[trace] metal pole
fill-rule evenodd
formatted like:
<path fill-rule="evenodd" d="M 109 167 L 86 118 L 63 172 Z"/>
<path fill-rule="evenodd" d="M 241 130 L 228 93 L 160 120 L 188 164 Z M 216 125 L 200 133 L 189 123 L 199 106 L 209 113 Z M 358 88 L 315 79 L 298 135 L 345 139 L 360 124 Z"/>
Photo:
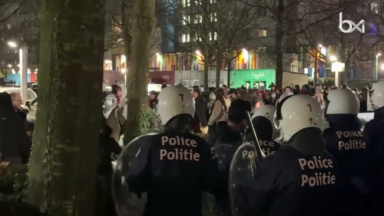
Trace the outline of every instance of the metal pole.
<path fill-rule="evenodd" d="M 28 102 L 27 101 L 27 76 L 28 58 L 28 51 L 26 46 L 22 46 L 19 51 L 20 65 L 20 72 L 19 70 L 20 78 L 20 95 L 24 103 Z"/>
<path fill-rule="evenodd" d="M 339 72 L 337 71 L 335 71 L 335 84 L 338 88 L 339 86 Z"/>

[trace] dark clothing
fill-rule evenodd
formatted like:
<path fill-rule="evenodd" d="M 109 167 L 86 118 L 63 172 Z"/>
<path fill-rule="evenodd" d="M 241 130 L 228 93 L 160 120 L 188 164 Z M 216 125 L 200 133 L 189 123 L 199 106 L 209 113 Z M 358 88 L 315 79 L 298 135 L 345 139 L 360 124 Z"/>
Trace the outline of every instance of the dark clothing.
<path fill-rule="evenodd" d="M 262 162 L 261 167 L 257 171 L 254 182 L 251 186 L 244 185 L 243 189 L 249 203 L 244 203 L 246 215 L 279 216 L 322 216 L 337 215 L 337 202 L 339 195 L 338 183 L 340 175 L 334 159 L 325 149 L 325 144 L 321 136 L 321 131 L 315 128 L 308 128 L 302 130 L 295 135 L 284 145 L 273 154 L 265 158 Z"/>
<path fill-rule="evenodd" d="M 207 126 L 207 118 L 206 114 L 207 110 L 207 106 L 205 101 L 204 98 L 200 97 L 199 97 L 195 99 L 195 112 L 194 119 L 192 123 L 192 127 L 195 133 L 201 132 L 200 128 L 200 124 L 202 128 Z"/>
<path fill-rule="evenodd" d="M 356 115 L 345 114 L 343 115 L 326 115 L 330 127 L 325 130 L 323 136 L 327 144 L 327 149 L 333 156 L 340 166 L 342 173 L 341 181 L 343 186 L 341 208 L 345 209 L 345 215 L 354 215 L 358 216 L 365 213 L 364 207 L 362 204 L 364 200 L 363 194 L 359 190 L 353 183 L 357 178 L 366 185 L 365 182 L 369 166 L 367 163 L 370 148 L 363 136 L 363 134 L 360 130 L 360 122 Z"/>
<path fill-rule="evenodd" d="M 20 118 L 23 125 L 25 129 L 25 131 L 31 131 L 31 127 L 30 129 L 28 122 L 27 121 L 27 117 L 28 111 L 23 109 L 24 110 L 17 110 L 16 113 Z"/>
<path fill-rule="evenodd" d="M 113 172 L 112 163 L 112 159 L 111 157 L 112 153 L 116 155 L 120 154 L 122 149 L 119 145 L 114 139 L 110 137 L 110 134 L 100 133 L 99 144 L 100 161 L 99 163 L 98 170 L 98 174 L 101 176 L 107 177 L 111 177 Z"/>
<path fill-rule="evenodd" d="M 214 159 L 207 142 L 202 138 L 190 133 L 176 134 L 175 132 L 167 131 L 160 134 L 148 137 L 131 163 L 131 169 L 127 177 L 128 181 L 128 186 L 131 192 L 139 196 L 143 193 L 147 193 L 147 201 L 143 216 L 175 215 L 192 216 L 202 216 L 202 194 L 208 191 L 215 193 L 221 192 L 215 188 L 216 186 L 216 180 L 218 172 L 217 163 Z"/>
<path fill-rule="evenodd" d="M 221 153 L 225 155 L 224 159 L 219 161 L 220 172 L 218 176 L 221 187 L 222 194 L 221 198 L 216 200 L 216 204 L 220 212 L 220 215 L 227 216 L 231 216 L 230 201 L 228 190 L 229 180 L 228 178 L 229 174 L 230 165 L 234 154 L 237 148 L 242 144 L 243 140 L 241 133 L 236 132 L 229 128 L 226 122 L 218 122 L 216 129 L 216 135 L 217 135 L 215 143 L 215 148 L 222 146 L 229 145 L 234 147 L 232 148 L 226 148 L 224 153 Z"/>
<path fill-rule="evenodd" d="M 383 215 L 382 205 L 384 201 L 384 167 L 383 169 L 384 159 L 384 108 L 380 108 L 382 109 L 375 110 L 374 119 L 365 124 L 363 133 L 363 137 L 367 140 L 368 145 L 370 148 L 370 156 L 369 158 L 370 170 L 367 182 L 371 192 L 373 204 L 372 209 L 377 214 Z"/>
<path fill-rule="evenodd" d="M 277 151 L 280 146 L 278 143 L 273 140 L 273 128 L 272 124 L 266 117 L 262 116 L 258 116 L 254 118 L 253 117 L 252 122 L 254 126 L 257 137 L 259 139 L 259 143 L 261 148 L 265 154 L 267 156 L 274 153 L 276 151 Z M 250 130 L 248 130 L 247 135 L 247 141 L 252 142 L 253 142 L 253 135 L 250 133 L 254 133 Z"/>
<path fill-rule="evenodd" d="M 23 124 L 21 118 L 17 115 L 13 109 L 10 95 L 6 93 L 0 93 L 0 160 L 15 163 L 28 163 L 29 158 L 30 154 L 31 144 L 29 139 L 27 135 Z"/>

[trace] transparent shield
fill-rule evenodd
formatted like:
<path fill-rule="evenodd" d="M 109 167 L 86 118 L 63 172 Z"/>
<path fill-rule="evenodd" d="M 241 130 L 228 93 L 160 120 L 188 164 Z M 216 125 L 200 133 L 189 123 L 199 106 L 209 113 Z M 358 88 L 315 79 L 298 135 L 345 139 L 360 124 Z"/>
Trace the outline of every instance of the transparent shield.
<path fill-rule="evenodd" d="M 251 143 L 244 143 L 237 149 L 233 157 L 230 168 L 229 181 L 229 189 L 231 205 L 232 213 L 233 216 L 237 216 L 244 215 L 247 202 L 244 193 L 247 187 L 253 179 L 255 175 L 257 170 L 256 163 L 256 157 L 255 146 Z"/>
<path fill-rule="evenodd" d="M 235 149 L 233 145 L 225 144 L 217 144 L 212 148 L 212 152 L 217 161 L 219 168 L 222 172 L 228 172 L 230 165 Z M 216 201 L 214 196 L 208 193 L 205 193 L 203 197 L 204 200 L 203 205 L 203 215 L 206 216 L 216 216 L 223 215 L 222 211 L 229 212 L 230 210 L 228 206 L 228 209 L 221 209 L 216 205 Z"/>
<path fill-rule="evenodd" d="M 157 134 L 155 133 L 149 133 L 138 136 L 134 139 L 128 143 L 117 160 L 114 164 L 114 168 L 115 166 L 112 182 L 112 192 L 115 203 L 116 209 L 119 216 L 141 216 L 146 202 L 146 193 L 140 198 L 137 197 L 137 195 L 129 192 L 129 188 L 126 182 L 126 178 L 127 178 L 131 168 L 132 161 L 140 151 L 142 146 L 146 141 L 150 137 Z"/>
<path fill-rule="evenodd" d="M 231 161 L 235 150 L 234 146 L 227 144 L 216 144 L 212 149 L 212 153 L 213 153 L 218 163 L 220 171 L 221 170 L 228 170 L 230 166 Z"/>

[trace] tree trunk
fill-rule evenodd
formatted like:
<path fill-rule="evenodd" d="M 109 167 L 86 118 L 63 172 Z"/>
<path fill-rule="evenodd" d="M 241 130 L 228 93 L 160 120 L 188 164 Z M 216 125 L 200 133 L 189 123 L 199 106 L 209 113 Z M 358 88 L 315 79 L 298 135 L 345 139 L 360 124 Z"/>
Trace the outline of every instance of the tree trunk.
<path fill-rule="evenodd" d="M 220 53 L 217 53 L 216 56 L 216 88 L 219 88 L 220 86 L 221 70 L 221 61 L 222 59 Z"/>
<path fill-rule="evenodd" d="M 56 0 L 44 0 L 42 4 L 40 66 L 38 75 L 39 83 L 39 102 L 37 112 L 34 142 L 30 161 L 28 199 L 31 204 L 51 214 L 73 216 L 94 216 L 95 198 L 95 183 L 98 159 L 98 146 L 100 126 L 103 65 L 104 25 L 105 13 L 104 8 L 105 0 L 86 0 L 78 1 Z"/>
<path fill-rule="evenodd" d="M 284 36 L 283 24 L 284 6 L 284 0 L 279 0 L 279 3 L 277 7 L 276 28 L 276 34 L 275 38 L 276 48 L 276 84 L 277 88 L 283 88 L 283 45 L 282 47 Z"/>
<path fill-rule="evenodd" d="M 128 7 L 126 3 L 123 2 L 121 5 L 121 11 L 120 11 L 122 15 L 122 24 L 121 22 L 123 33 L 124 46 L 126 58 L 126 70 L 127 72 L 130 71 L 131 59 L 131 49 L 132 37 L 130 33 L 129 22 L 129 18 L 127 14 Z M 127 87 L 127 83 L 125 83 L 126 85 Z"/>
<path fill-rule="evenodd" d="M 148 117 L 148 100 L 147 91 L 149 67 L 150 51 L 153 38 L 152 36 L 156 26 L 155 5 L 155 0 L 141 0 L 139 1 L 135 1 L 132 13 L 132 36 L 131 59 L 131 66 L 127 76 L 127 84 L 128 110 L 125 135 L 125 144 L 144 131 L 149 127 L 150 120 Z"/>

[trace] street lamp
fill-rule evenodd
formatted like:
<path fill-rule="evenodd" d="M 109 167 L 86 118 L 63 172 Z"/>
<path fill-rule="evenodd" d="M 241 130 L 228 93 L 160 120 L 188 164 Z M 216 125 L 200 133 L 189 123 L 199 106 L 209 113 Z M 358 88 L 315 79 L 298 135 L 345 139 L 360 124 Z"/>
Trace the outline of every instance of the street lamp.
<path fill-rule="evenodd" d="M 344 71 L 345 64 L 340 62 L 335 61 L 335 62 L 332 63 L 332 67 L 331 69 L 333 73 L 334 71 L 335 75 L 335 84 L 338 88 L 339 86 L 339 73 L 343 71 Z"/>
<path fill-rule="evenodd" d="M 25 103 L 27 100 L 27 76 L 28 56 L 28 50 L 26 46 L 23 46 L 19 48 L 19 65 L 18 65 L 20 68 L 19 72 L 20 78 L 20 95 L 22 99 Z M 18 46 L 16 42 L 10 41 L 7 44 L 12 48 L 17 48 Z"/>
<path fill-rule="evenodd" d="M 330 55 L 330 59 L 333 63 L 334 62 L 338 60 L 336 56 L 332 55 L 331 57 Z"/>
<path fill-rule="evenodd" d="M 17 46 L 17 44 L 15 42 L 11 41 L 7 43 L 9 44 L 8 45 L 13 48 L 16 48 Z"/>
<path fill-rule="evenodd" d="M 381 53 L 377 53 L 376 56 L 376 61 L 375 74 L 376 81 L 378 78 L 378 69 L 379 65 L 378 67 L 379 63 L 379 58 L 381 55 Z"/>

